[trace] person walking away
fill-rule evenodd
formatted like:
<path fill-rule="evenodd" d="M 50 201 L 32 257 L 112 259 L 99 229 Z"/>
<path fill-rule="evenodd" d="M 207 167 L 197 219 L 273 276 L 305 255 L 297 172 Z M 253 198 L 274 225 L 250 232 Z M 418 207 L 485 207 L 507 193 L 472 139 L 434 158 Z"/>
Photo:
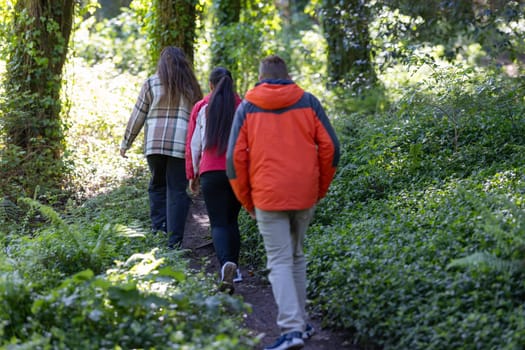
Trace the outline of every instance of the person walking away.
<path fill-rule="evenodd" d="M 148 188 L 152 232 L 163 231 L 168 234 L 168 248 L 172 249 L 181 246 L 183 237 L 186 219 L 189 209 L 190 199 L 187 193 L 187 187 L 188 183 L 185 172 L 185 144 L 189 117 L 192 106 L 202 97 L 202 92 L 190 64 L 182 50 L 177 47 L 169 46 L 162 50 L 157 66 L 156 72 L 145 80 L 143 84 L 127 125 L 120 149 L 120 155 L 126 159 L 126 153 L 132 145 L 140 131 L 144 126 L 144 150 L 151 176 Z"/>
<path fill-rule="evenodd" d="M 273 295 L 278 308 L 277 322 L 281 335 L 274 344 L 267 346 L 266 350 L 300 349 L 304 346 L 304 340 L 313 334 L 314 328 L 307 323 L 306 302 L 306 261 L 303 248 L 306 230 L 313 217 L 316 203 L 325 196 L 335 173 L 340 158 L 339 143 L 336 134 L 318 99 L 302 89 L 289 78 L 286 62 L 278 56 L 269 56 L 259 63 L 259 82 L 248 92 L 235 114 L 227 151 L 227 175 L 234 191 L 243 206 L 257 222 L 258 229 L 263 237 Z"/>
<path fill-rule="evenodd" d="M 187 136 L 186 146 L 186 175 L 190 182 L 190 192 L 197 194 L 200 183 L 210 222 L 212 239 L 216 255 L 221 267 L 221 279 L 220 290 L 234 293 L 234 282 L 242 279 L 238 265 L 240 246 L 240 233 L 238 223 L 238 217 L 241 206 L 232 190 L 226 174 L 226 149 L 235 110 L 242 100 L 234 91 L 233 80 L 230 72 L 222 67 L 217 67 L 210 74 L 209 82 L 211 93 L 195 105 L 190 116 L 190 125 Z"/>

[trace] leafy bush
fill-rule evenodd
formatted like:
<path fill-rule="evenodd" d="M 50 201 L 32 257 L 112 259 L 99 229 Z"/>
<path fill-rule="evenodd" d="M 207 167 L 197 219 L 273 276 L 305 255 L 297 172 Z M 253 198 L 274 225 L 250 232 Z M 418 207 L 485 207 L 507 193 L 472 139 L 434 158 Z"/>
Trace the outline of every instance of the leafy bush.
<path fill-rule="evenodd" d="M 407 91 L 402 99 L 392 104 L 392 108 L 387 115 L 375 115 L 371 117 L 357 112 L 337 121 L 343 144 L 341 164 L 332 192 L 344 200 L 328 204 L 335 207 L 328 211 L 326 217 L 338 211 L 340 205 L 350 205 L 371 199 L 381 199 L 398 190 L 439 183 L 448 177 L 464 178 L 484 167 L 497 171 L 506 166 L 519 165 L 525 144 L 523 89 L 518 83 L 492 76 L 480 77 L 470 70 L 450 69 L 439 69 L 435 66 L 436 72 L 426 83 L 422 83 Z"/>
<path fill-rule="evenodd" d="M 131 216 L 140 217 L 139 213 L 148 211 L 132 200 L 136 195 L 135 191 L 123 188 L 96 198 L 69 214 L 76 219 L 70 222 L 68 218 L 49 207 L 30 199 L 21 200 L 42 214 L 42 226 L 34 231 L 34 237 L 9 235 L 8 257 L 0 262 L 0 291 L 2 298 L 0 305 L 1 346 L 15 346 L 23 348 L 150 348 L 160 346 L 174 348 L 184 346 L 190 349 L 251 349 L 257 341 L 241 327 L 242 317 L 250 309 L 239 298 L 218 293 L 215 280 L 203 271 L 191 271 L 181 251 L 161 251 L 154 246 L 165 246 L 165 237 L 146 234 L 147 221 L 137 222 L 130 220 Z M 143 191 L 140 200 L 147 203 L 147 192 Z M 150 253 L 139 253 L 150 248 Z"/>
<path fill-rule="evenodd" d="M 22 337 L 25 335 L 24 328 L 19 326 L 23 324 L 30 313 L 32 303 L 32 299 L 30 283 L 23 279 L 18 272 L 14 270 L 12 266 L 2 258 L 0 269 L 0 338 L 6 338 L 11 336 Z"/>
<path fill-rule="evenodd" d="M 77 55 L 92 65 L 104 62 L 112 62 L 118 70 L 130 72 L 134 74 L 148 70 L 149 59 L 148 55 L 140 54 L 146 46 L 146 41 L 141 32 L 141 25 L 132 11 L 123 7 L 122 12 L 114 18 L 97 20 L 94 15 L 82 21 L 79 28 L 76 33 L 75 48 Z"/>
<path fill-rule="evenodd" d="M 482 348 L 519 349 L 525 343 L 524 300 L 524 230 L 523 213 L 525 201 L 524 153 L 525 139 L 522 87 L 514 81 L 501 80 L 489 75 L 481 78 L 472 72 L 439 70 L 428 85 L 422 84 L 396 103 L 387 115 L 363 116 L 354 113 L 338 126 L 343 144 L 341 166 L 327 198 L 321 204 L 307 240 L 309 263 L 309 295 L 313 300 L 314 310 L 323 314 L 325 324 L 346 329 L 352 333 L 355 341 L 362 344 L 374 344 L 386 349 L 477 349 Z"/>
<path fill-rule="evenodd" d="M 212 286 L 202 273 L 187 277 L 183 266 L 170 267 L 154 252 L 132 256 L 127 262 L 118 264 L 116 268 L 108 271 L 106 275 L 97 277 L 89 270 L 82 271 L 65 280 L 57 287 L 36 298 L 32 306 L 30 322 L 26 326 L 31 334 L 39 334 L 39 342 L 54 348 L 151 348 L 160 345 L 171 348 L 177 348 L 183 345 L 190 349 L 249 349 L 253 344 L 246 332 L 238 327 L 234 319 L 239 320 L 246 306 L 238 299 L 223 294 L 209 295 Z M 27 345 L 22 338 L 17 344 L 21 346 Z M 29 342 L 34 342 L 34 337 L 30 337 Z"/>
<path fill-rule="evenodd" d="M 479 270 L 447 270 L 447 266 L 453 259 L 479 251 L 488 251 L 508 259 L 513 259 L 513 249 L 497 249 L 495 236 L 485 230 L 487 219 L 483 214 L 498 207 L 503 211 L 508 210 L 497 198 L 479 194 L 476 183 L 463 183 L 459 182 L 440 189 L 436 188 L 421 192 L 403 193 L 386 201 L 371 203 L 361 208 L 361 213 L 355 212 L 331 227 L 314 226 L 313 234 L 315 241 L 310 252 L 310 290 L 326 316 L 325 321 L 330 324 L 354 330 L 357 338 L 378 343 L 386 348 L 403 349 L 462 347 L 464 343 L 485 345 L 507 344 L 509 350 L 524 340 L 524 333 L 512 319 L 522 317 L 522 299 L 525 294 L 522 285 L 523 272 Z M 479 338 L 466 341 L 461 337 L 474 336 L 467 328 L 451 327 L 450 320 L 466 321 L 472 313 L 478 313 L 486 318 L 487 322 L 474 328 Z M 515 177 L 507 186 L 512 190 L 523 190 L 525 183 Z M 444 329 L 436 333 L 436 326 Z"/>

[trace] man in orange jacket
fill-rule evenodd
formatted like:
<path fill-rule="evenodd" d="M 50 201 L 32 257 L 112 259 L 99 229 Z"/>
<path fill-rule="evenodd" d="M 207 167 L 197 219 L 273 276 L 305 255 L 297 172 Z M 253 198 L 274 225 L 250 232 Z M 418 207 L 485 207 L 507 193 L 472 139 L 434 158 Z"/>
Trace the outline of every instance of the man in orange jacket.
<path fill-rule="evenodd" d="M 227 152 L 227 174 L 235 194 L 243 206 L 257 222 L 258 228 L 263 237 L 274 298 L 278 307 L 277 323 L 282 334 L 274 344 L 264 348 L 268 350 L 299 349 L 304 346 L 304 340 L 313 335 L 313 327 L 307 323 L 306 306 L 306 262 L 303 246 L 305 233 L 312 219 L 317 202 L 325 196 L 335 173 L 339 158 L 339 142 L 333 128 L 320 103 L 316 97 L 303 90 L 290 79 L 286 64 L 279 56 L 269 56 L 261 61 L 259 69 L 259 81 L 253 89 L 249 90 L 235 114 Z"/>

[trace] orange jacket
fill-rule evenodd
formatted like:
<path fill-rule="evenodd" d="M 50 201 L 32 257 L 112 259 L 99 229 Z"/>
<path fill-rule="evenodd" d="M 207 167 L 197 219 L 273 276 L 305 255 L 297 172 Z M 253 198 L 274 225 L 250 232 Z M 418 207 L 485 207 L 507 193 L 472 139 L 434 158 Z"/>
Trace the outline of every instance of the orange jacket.
<path fill-rule="evenodd" d="M 339 141 L 318 99 L 303 90 L 291 80 L 263 80 L 248 92 L 236 112 L 229 140 L 227 155 L 227 174 L 235 194 L 244 207 L 251 213 L 255 207 L 267 211 L 298 210 L 310 208 L 325 196 L 336 170 L 339 159 Z"/>

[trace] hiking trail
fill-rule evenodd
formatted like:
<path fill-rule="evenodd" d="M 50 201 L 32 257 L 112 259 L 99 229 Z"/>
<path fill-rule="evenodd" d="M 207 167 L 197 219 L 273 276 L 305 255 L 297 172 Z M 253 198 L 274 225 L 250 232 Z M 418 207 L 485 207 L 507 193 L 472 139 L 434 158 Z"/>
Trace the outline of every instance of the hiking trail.
<path fill-rule="evenodd" d="M 280 334 L 276 322 L 277 308 L 273 298 L 271 287 L 268 281 L 249 270 L 244 266 L 240 266 L 243 281 L 235 284 L 235 294 L 241 296 L 245 302 L 251 305 L 253 311 L 245 317 L 245 327 L 251 330 L 254 336 L 262 335 L 261 343 L 253 350 L 262 349 L 266 346 L 273 343 Z M 193 198 L 189 213 L 182 247 L 190 252 L 190 267 L 198 269 L 202 268 L 203 258 L 207 263 L 206 271 L 215 274 L 218 279 L 219 264 L 215 255 L 209 229 L 209 222 L 202 194 Z M 305 342 L 304 350 L 360 350 L 360 348 L 350 343 L 344 333 L 322 328 L 320 319 L 312 316 L 309 322 L 314 326 L 316 331 L 313 337 Z"/>

